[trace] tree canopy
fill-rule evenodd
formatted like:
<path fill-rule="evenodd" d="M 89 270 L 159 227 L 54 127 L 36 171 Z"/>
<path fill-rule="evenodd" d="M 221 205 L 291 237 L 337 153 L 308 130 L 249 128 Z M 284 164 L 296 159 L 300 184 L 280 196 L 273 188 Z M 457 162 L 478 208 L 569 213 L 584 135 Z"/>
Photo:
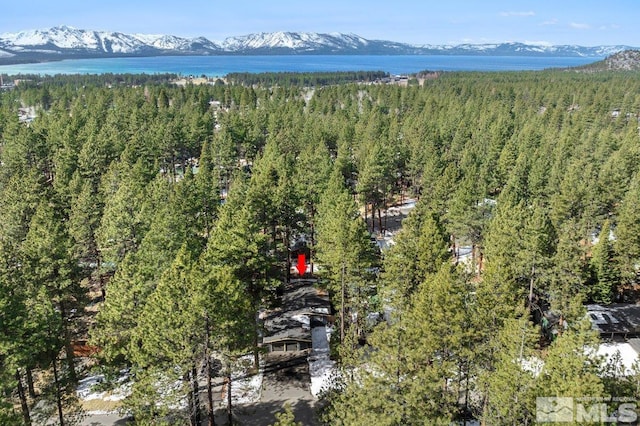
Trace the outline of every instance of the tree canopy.
<path fill-rule="evenodd" d="M 179 421 L 198 423 L 198 370 L 215 355 L 227 361 L 250 352 L 256 369 L 260 364 L 261 310 L 273 308 L 280 291 L 290 281 L 293 253 L 309 253 L 318 285 L 330 293 L 338 338 L 332 340 L 342 374 L 342 387 L 326 396 L 325 420 L 332 424 L 386 424 L 445 423 L 473 417 L 490 424 L 520 424 L 534 421 L 535 397 L 546 393 L 596 395 L 616 387 L 600 376 L 590 355 L 566 357 L 598 343 L 582 320 L 584 303 L 638 302 L 640 252 L 640 76 L 632 73 L 576 73 L 565 71 L 499 73 L 441 73 L 419 85 L 382 84 L 380 72 L 300 74 L 229 75 L 227 84 L 173 85 L 171 75 L 29 76 L 26 82 L 0 94 L 0 424 L 29 423 L 36 400 L 33 373 L 43 380 L 60 424 L 76 420 L 74 345 L 89 339 L 102 366 L 130 369 L 135 385 L 127 406 L 149 422 L 165 419 L 177 400 L 188 401 Z M 567 322 L 552 340 L 543 332 L 535 309 L 551 311 Z M 153 404 L 159 382 L 179 381 L 174 400 Z M 409 199 L 417 206 L 401 224 L 392 210 Z M 19 120 L 19 108 L 33 108 L 37 117 L 27 124 Z M 534 374 L 521 366 L 534 358 L 545 365 Z M 293 422 L 288 410 L 278 417 L 281 424 Z M 380 251 L 377 244 L 384 240 L 392 246 Z"/>

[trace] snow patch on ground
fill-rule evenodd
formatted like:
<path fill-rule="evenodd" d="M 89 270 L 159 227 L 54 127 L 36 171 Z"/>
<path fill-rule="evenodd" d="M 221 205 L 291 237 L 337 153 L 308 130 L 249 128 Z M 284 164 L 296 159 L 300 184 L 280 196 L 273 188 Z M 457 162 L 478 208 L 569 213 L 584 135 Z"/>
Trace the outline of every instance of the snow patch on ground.
<path fill-rule="evenodd" d="M 610 362 L 617 362 L 619 359 L 624 369 L 623 374 L 629 375 L 633 374 L 633 366 L 636 361 L 638 361 L 638 354 L 629 343 L 615 342 L 606 343 L 600 344 L 597 351 L 597 355 L 604 357 L 605 363 Z"/>
<path fill-rule="evenodd" d="M 90 416 L 96 416 L 107 415 L 118 414 L 118 411 L 98 410 L 92 410 L 90 411 L 85 411 L 86 414 Z"/>
<path fill-rule="evenodd" d="M 600 358 L 602 371 L 603 375 L 607 373 L 607 364 L 612 364 L 620 368 L 619 373 L 623 375 L 633 375 L 633 364 L 640 361 L 638 352 L 628 342 L 608 342 L 601 343 L 595 351 L 590 347 L 585 348 L 585 354 L 592 359 Z M 520 360 L 520 364 L 523 370 L 531 372 L 536 377 L 541 373 L 544 367 L 544 361 L 536 357 L 532 357 Z"/>
<path fill-rule="evenodd" d="M 381 217 L 386 217 L 407 216 L 416 206 L 416 199 L 408 199 L 400 204 L 389 207 L 381 212 Z"/>
<path fill-rule="evenodd" d="M 531 357 L 527 358 L 520 359 L 520 365 L 523 370 L 531 373 L 534 377 L 538 377 L 542 370 L 544 366 L 544 361 L 537 357 Z"/>
<path fill-rule="evenodd" d="M 85 401 L 95 400 L 112 401 L 121 401 L 130 395 L 132 384 L 126 371 L 122 370 L 122 374 L 116 381 L 117 385 L 114 389 L 107 391 L 96 391 L 95 388 L 100 384 L 105 382 L 105 378 L 104 375 L 100 374 L 88 376 L 80 380 L 76 391 L 79 398 Z"/>
<path fill-rule="evenodd" d="M 165 406 L 172 410 L 184 410 L 188 408 L 188 400 L 184 393 L 183 389 L 184 383 L 180 380 L 161 380 L 155 384 L 156 389 L 159 394 L 159 400 L 156 400 L 156 406 L 160 407 Z"/>
<path fill-rule="evenodd" d="M 107 392 L 97 392 L 93 390 L 95 386 L 103 382 L 104 382 L 104 376 L 100 374 L 101 375 L 96 375 L 87 377 L 80 380 L 78 386 L 77 391 L 77 395 L 80 399 L 85 400 L 103 399 Z"/>
<path fill-rule="evenodd" d="M 253 364 L 253 355 L 249 354 L 242 357 L 236 362 L 232 371 L 232 388 L 231 386 L 232 401 L 236 404 L 250 404 L 260 401 L 263 379 L 263 373 L 261 368 L 258 374 L 247 374 L 248 366 Z"/>
<path fill-rule="evenodd" d="M 398 222 L 395 226 L 392 224 L 386 223 L 394 231 L 386 230 L 375 235 L 375 242 L 381 251 L 385 251 L 395 244 L 394 237 L 397 231 L 395 228 L 400 228 L 400 224 L 403 218 L 407 216 L 416 206 L 416 199 L 406 199 L 403 203 L 392 206 L 381 212 L 381 217 L 393 217 L 392 221 Z"/>
<path fill-rule="evenodd" d="M 324 326 L 312 328 L 312 350 L 309 359 L 309 369 L 311 380 L 310 391 L 313 396 L 317 397 L 324 391 L 330 389 L 333 383 L 337 370 L 335 366 L 335 362 L 330 359 L 330 349 L 329 344 L 331 332 L 331 328 Z"/>

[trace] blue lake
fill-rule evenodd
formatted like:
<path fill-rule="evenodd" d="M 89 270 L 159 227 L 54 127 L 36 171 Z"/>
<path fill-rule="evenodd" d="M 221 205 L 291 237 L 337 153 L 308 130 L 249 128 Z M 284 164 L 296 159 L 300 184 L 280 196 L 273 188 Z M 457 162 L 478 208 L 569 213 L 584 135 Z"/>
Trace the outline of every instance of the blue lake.
<path fill-rule="evenodd" d="M 190 75 L 223 76 L 231 72 L 270 72 L 365 71 L 380 70 L 395 74 L 409 74 L 424 70 L 453 71 L 506 71 L 539 70 L 583 65 L 597 61 L 603 58 L 565 57 L 525 57 L 503 56 L 448 56 L 408 55 L 402 56 L 358 55 L 283 55 L 281 56 L 177 56 L 122 58 L 77 59 L 43 63 L 0 66 L 0 73 L 12 75 L 19 74 L 37 74 L 44 75 L 67 74 L 142 73 L 152 74 L 161 73 L 175 73 L 185 76 Z"/>

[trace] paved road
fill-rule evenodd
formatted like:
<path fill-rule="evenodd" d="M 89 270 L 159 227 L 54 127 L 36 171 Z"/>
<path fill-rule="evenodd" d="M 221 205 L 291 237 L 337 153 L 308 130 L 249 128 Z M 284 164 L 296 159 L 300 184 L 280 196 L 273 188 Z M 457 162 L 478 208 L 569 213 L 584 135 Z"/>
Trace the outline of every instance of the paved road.
<path fill-rule="evenodd" d="M 123 426 L 127 424 L 127 419 L 121 415 L 115 414 L 90 414 L 85 418 L 81 424 L 83 426 Z"/>
<path fill-rule="evenodd" d="M 273 424 L 276 420 L 275 414 L 282 411 L 287 402 L 292 408 L 296 420 L 307 426 L 318 426 L 314 413 L 316 401 L 309 391 L 309 381 L 295 377 L 286 377 L 276 374 L 269 374 L 264 376 L 263 389 L 261 400 L 257 403 L 235 409 L 238 421 L 243 425 L 264 426 Z"/>
<path fill-rule="evenodd" d="M 265 426 L 273 424 L 277 420 L 275 414 L 283 411 L 285 404 L 290 404 L 296 420 L 306 426 L 315 426 L 319 424 L 315 419 L 316 399 L 309 393 L 310 381 L 308 365 L 305 353 L 300 356 L 273 359 L 264 367 L 261 398 L 257 403 L 234 407 L 234 416 L 239 425 L 256 426 Z"/>

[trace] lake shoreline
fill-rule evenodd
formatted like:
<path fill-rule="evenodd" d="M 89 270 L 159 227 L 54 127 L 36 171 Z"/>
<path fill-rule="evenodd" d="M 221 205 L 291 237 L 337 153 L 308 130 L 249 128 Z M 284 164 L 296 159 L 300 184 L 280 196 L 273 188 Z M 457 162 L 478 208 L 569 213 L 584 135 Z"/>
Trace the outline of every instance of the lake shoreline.
<path fill-rule="evenodd" d="M 226 55 L 186 56 L 139 56 L 79 59 L 69 59 L 61 58 L 55 61 L 6 65 L 0 65 L 0 73 L 7 75 L 18 75 L 33 74 L 42 75 L 71 74 L 162 74 L 166 73 L 184 76 L 196 76 L 219 77 L 234 72 L 321 72 L 344 71 L 384 71 L 394 75 L 408 75 L 427 70 L 436 71 L 534 71 L 552 68 L 565 68 L 584 65 L 603 59 L 596 57 L 570 57 L 447 55 Z"/>

